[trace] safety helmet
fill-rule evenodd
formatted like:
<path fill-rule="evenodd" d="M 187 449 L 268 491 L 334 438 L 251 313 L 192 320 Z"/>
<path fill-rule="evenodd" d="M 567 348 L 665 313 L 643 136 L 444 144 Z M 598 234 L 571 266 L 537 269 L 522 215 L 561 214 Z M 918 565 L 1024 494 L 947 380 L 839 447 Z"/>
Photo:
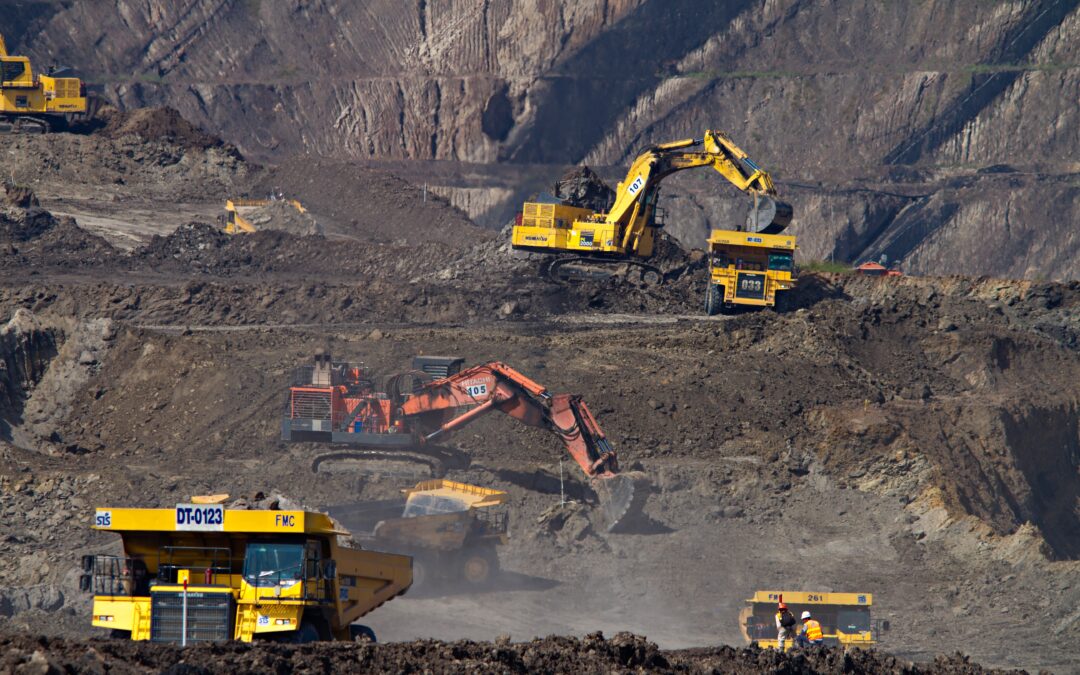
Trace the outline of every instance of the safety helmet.
<path fill-rule="evenodd" d="M 811 617 L 811 613 L 808 611 L 803 611 L 801 615 L 801 620 L 809 619 Z"/>
<path fill-rule="evenodd" d="M 782 611 L 787 609 L 787 605 L 782 602 L 780 602 L 778 606 L 778 610 Z"/>

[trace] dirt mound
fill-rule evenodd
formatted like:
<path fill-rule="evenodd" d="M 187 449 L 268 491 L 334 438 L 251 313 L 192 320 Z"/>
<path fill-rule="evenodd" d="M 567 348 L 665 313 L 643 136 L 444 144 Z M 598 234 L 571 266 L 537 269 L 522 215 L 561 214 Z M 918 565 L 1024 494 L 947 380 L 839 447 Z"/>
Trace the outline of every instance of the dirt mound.
<path fill-rule="evenodd" d="M 22 209 L 10 208 L 0 212 L 0 249 L 4 254 L 0 259 L 0 268 L 27 271 L 31 274 L 39 273 L 42 268 L 61 268 L 65 269 L 95 267 L 119 263 L 122 258 L 122 253 L 102 238 L 79 227 L 73 218 L 66 217 L 56 218 L 46 210 L 38 208 Z"/>
<path fill-rule="evenodd" d="M 482 673 L 571 672 L 616 673 L 695 673 L 718 672 L 741 674 L 777 672 L 805 675 L 820 673 L 903 673 L 907 675 L 974 675 L 993 672 L 958 656 L 937 659 L 933 663 L 917 664 L 876 652 L 844 652 L 823 648 L 785 654 L 755 649 L 721 648 L 666 652 L 642 637 L 623 632 L 607 639 L 599 632 L 582 638 L 552 637 L 521 643 L 423 640 L 409 643 L 365 644 L 334 643 L 297 646 L 267 643 L 254 645 L 206 644 L 186 648 L 126 641 L 90 641 L 12 636 L 0 639 L 3 655 L 0 668 L 15 673 L 32 667 L 41 671 L 74 672 L 106 670 L 111 673 L 145 672 L 148 668 L 176 674 L 296 672 L 301 673 L 374 672 Z"/>
<path fill-rule="evenodd" d="M 403 241 L 413 244 L 435 243 L 460 249 L 473 246 L 492 238 L 492 233 L 473 224 L 466 215 L 443 198 L 399 178 L 388 172 L 369 168 L 359 164 L 311 156 L 297 156 L 256 175 L 249 189 L 249 194 L 264 194 L 284 191 L 295 197 L 312 212 L 317 214 L 326 231 L 364 241 Z"/>
<path fill-rule="evenodd" d="M 19 186 L 9 181 L 4 181 L 5 195 L 4 203 L 8 206 L 23 208 L 39 207 L 40 203 L 32 189 L 24 186 Z"/>
<path fill-rule="evenodd" d="M 308 273 L 318 269 L 322 278 L 355 278 L 359 276 L 410 279 L 422 273 L 415 260 L 419 256 L 437 262 L 442 252 L 430 246 L 403 247 L 381 244 L 368 244 L 350 240 L 331 240 L 319 235 L 301 236 L 277 230 L 266 230 L 248 234 L 228 235 L 215 225 L 193 222 L 180 227 L 168 236 L 154 236 L 148 244 L 132 253 L 129 265 L 138 269 L 175 271 L 179 273 L 220 276 L 255 275 L 278 273 Z"/>
<path fill-rule="evenodd" d="M 568 204 L 582 208 L 587 208 L 599 212 L 606 212 L 615 201 L 615 191 L 608 186 L 599 175 L 587 166 L 583 165 L 572 169 L 565 173 L 555 185 L 555 196 Z"/>
<path fill-rule="evenodd" d="M 106 121 L 105 125 L 98 133 L 114 140 L 131 135 L 138 136 L 148 141 L 160 141 L 188 149 L 230 148 L 235 153 L 235 148 L 228 146 L 219 138 L 202 130 L 188 121 L 176 110 L 170 107 L 153 107 L 124 111 L 108 108 L 99 111 L 99 117 Z"/>

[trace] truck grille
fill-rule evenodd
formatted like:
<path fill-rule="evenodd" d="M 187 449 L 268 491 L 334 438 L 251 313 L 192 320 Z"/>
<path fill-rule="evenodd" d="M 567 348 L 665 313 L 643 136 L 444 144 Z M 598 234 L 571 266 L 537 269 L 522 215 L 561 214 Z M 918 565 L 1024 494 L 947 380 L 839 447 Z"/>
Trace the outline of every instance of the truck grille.
<path fill-rule="evenodd" d="M 229 640 L 232 634 L 233 602 L 232 594 L 226 593 L 200 593 L 187 593 L 187 643 Z M 151 609 L 151 641 L 177 643 L 182 642 L 183 626 L 183 594 L 179 592 L 156 592 L 152 594 Z"/>

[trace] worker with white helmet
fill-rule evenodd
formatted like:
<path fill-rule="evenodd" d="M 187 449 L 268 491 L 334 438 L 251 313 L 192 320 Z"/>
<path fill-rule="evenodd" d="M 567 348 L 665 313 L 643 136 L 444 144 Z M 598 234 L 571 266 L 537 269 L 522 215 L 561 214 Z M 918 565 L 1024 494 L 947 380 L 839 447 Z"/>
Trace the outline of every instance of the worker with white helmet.
<path fill-rule="evenodd" d="M 795 639 L 796 645 L 803 647 L 813 645 L 819 645 L 823 643 L 823 634 L 821 626 L 817 620 L 813 619 L 810 611 L 807 610 L 802 612 L 800 619 L 803 625 L 801 633 Z"/>

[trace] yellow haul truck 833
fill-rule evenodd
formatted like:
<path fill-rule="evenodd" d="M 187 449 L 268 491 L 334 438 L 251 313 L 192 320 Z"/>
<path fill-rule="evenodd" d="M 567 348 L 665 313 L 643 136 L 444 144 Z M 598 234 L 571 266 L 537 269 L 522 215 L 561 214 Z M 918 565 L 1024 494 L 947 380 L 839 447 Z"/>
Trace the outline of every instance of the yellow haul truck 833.
<path fill-rule="evenodd" d="M 794 289 L 796 284 L 796 273 L 794 263 L 796 240 L 793 235 L 756 233 L 741 231 L 713 230 L 707 242 L 709 258 L 709 284 L 706 291 L 705 308 L 708 315 L 727 313 L 738 306 L 761 307 L 775 306 L 782 293 Z"/>
<path fill-rule="evenodd" d="M 763 648 L 777 648 L 777 637 L 776 616 L 778 604 L 781 597 L 796 618 L 800 617 L 803 611 L 809 610 L 813 618 L 821 624 L 825 644 L 847 648 L 856 647 L 868 648 L 877 643 L 878 630 L 888 630 L 888 621 L 875 622 L 871 616 L 872 593 L 845 593 L 759 590 L 748 600 L 739 617 L 740 627 L 747 642 Z"/>
<path fill-rule="evenodd" d="M 308 511 L 231 510 L 218 503 L 190 503 L 170 509 L 97 508 L 93 528 L 121 535 L 123 556 L 84 556 L 80 586 L 94 595 L 92 626 L 111 629 L 116 637 L 182 644 L 209 641 L 269 639 L 291 642 L 374 637 L 370 629 L 352 622 L 407 590 L 412 582 L 410 557 L 348 548 L 338 544 L 338 536 L 349 534 L 337 528 L 326 514 Z"/>

